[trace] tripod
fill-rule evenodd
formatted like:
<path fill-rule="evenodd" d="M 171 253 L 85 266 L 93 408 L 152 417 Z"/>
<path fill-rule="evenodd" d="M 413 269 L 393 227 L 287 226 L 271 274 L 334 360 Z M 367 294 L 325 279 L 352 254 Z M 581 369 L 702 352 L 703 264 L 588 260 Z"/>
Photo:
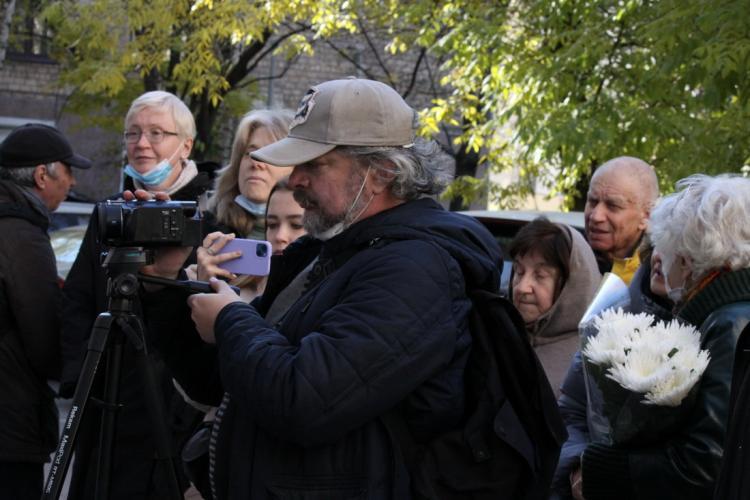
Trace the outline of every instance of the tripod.
<path fill-rule="evenodd" d="M 107 283 L 108 311 L 101 313 L 96 319 L 92 329 L 87 352 L 72 401 L 71 408 L 62 431 L 42 495 L 43 500 L 58 499 L 74 448 L 80 424 L 91 398 L 91 391 L 102 356 L 106 353 L 104 388 L 102 402 L 103 414 L 100 426 L 95 498 L 106 500 L 110 493 L 113 449 L 117 417 L 119 385 L 124 345 L 128 342 L 136 351 L 137 367 L 142 379 L 143 392 L 154 434 L 157 460 L 165 467 L 172 499 L 182 499 L 175 460 L 171 455 L 170 435 L 166 423 L 166 413 L 163 401 L 159 394 L 153 368 L 146 349 L 143 323 L 133 311 L 134 301 L 139 292 L 138 269 L 148 263 L 146 251 L 141 247 L 122 247 L 110 249 L 103 264 L 108 278 Z"/>

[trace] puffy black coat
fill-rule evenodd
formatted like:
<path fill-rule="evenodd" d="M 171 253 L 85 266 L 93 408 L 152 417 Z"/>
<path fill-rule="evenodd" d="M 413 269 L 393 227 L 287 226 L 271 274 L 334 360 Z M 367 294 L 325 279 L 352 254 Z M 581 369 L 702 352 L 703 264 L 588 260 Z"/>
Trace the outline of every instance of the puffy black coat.
<path fill-rule="evenodd" d="M 277 330 L 265 322 L 252 306 L 232 303 L 219 313 L 215 326 L 221 381 L 231 397 L 217 446 L 215 482 L 219 499 L 324 498 L 409 499 L 409 491 L 395 491 L 394 475 L 405 474 L 403 463 L 379 417 L 400 404 L 410 429 L 421 440 L 455 426 L 463 412 L 463 370 L 471 344 L 466 318 L 471 305 L 465 293 L 466 285 L 497 290 L 501 257 L 493 237 L 473 219 L 447 212 L 430 199 L 409 202 L 361 221 L 324 244 L 308 291 L 293 305 Z M 182 354 L 164 357 L 190 395 L 209 396 L 205 381 L 216 381 L 209 352 L 184 331 L 173 331 L 162 347 Z M 182 328 L 171 315 L 153 317 L 165 308 L 149 300 L 149 324 L 164 334 L 167 327 Z M 378 241 L 394 239 L 384 246 Z"/>
<path fill-rule="evenodd" d="M 750 432 L 747 425 L 750 420 L 750 387 L 748 383 L 750 376 L 750 270 L 746 269 L 740 272 L 732 273 L 738 284 L 737 288 L 744 292 L 735 298 L 741 300 L 720 309 L 721 315 L 712 314 L 709 318 L 717 327 L 726 329 L 731 335 L 739 338 L 735 353 L 731 384 L 731 392 L 726 436 L 721 469 L 714 497 L 717 500 L 740 500 L 750 498 L 750 459 L 746 450 L 750 444 Z"/>
<path fill-rule="evenodd" d="M 0 181 L 0 234 L 4 235 L 0 240 L 0 461 L 44 463 L 57 443 L 58 420 L 52 392 L 45 380 L 59 378 L 59 308 L 60 296 L 55 259 L 47 232 L 48 212 L 41 200 L 8 181 Z M 12 210 L 25 215 L 9 215 Z"/>

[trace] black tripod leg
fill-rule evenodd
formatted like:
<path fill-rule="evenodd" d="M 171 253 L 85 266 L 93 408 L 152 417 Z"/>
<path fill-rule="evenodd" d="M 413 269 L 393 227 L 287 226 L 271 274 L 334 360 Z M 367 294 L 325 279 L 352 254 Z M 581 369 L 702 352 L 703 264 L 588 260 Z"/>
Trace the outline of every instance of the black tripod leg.
<path fill-rule="evenodd" d="M 141 376 L 143 392 L 152 425 L 155 444 L 157 461 L 162 464 L 166 473 L 170 491 L 175 500 L 182 500 L 182 489 L 179 484 L 177 469 L 177 457 L 173 456 L 172 442 L 167 424 L 167 416 L 163 399 L 158 389 L 158 384 L 153 370 L 152 361 L 145 346 L 144 328 L 138 316 L 130 316 L 130 321 L 118 318 L 117 323 L 131 342 L 136 348 L 138 370 Z"/>
<path fill-rule="evenodd" d="M 112 459 L 114 451 L 114 439 L 117 420 L 119 389 L 124 344 L 125 340 L 121 332 L 117 331 L 112 337 L 107 350 L 102 412 L 99 441 L 95 493 L 95 499 L 109 499 L 112 468 Z M 115 324 L 119 326 L 120 320 L 116 319 Z"/>
<path fill-rule="evenodd" d="M 107 344 L 114 317 L 108 313 L 102 313 L 97 318 L 92 329 L 87 352 L 72 401 L 71 408 L 62 431 L 58 447 L 53 459 L 42 496 L 43 500 L 59 499 L 60 494 L 69 465 L 79 428 L 101 358 Z"/>

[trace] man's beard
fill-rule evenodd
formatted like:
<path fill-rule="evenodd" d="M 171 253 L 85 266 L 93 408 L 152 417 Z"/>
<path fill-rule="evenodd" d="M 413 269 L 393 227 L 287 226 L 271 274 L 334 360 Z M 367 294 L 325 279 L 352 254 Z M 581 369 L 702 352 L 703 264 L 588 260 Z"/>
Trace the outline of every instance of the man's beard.
<path fill-rule="evenodd" d="M 327 211 L 325 205 L 305 191 L 301 189 L 293 191 L 293 197 L 305 210 L 303 217 L 303 225 L 308 234 L 318 239 L 339 225 L 340 229 L 336 234 L 342 231 L 354 222 L 355 218 L 359 217 L 364 208 L 372 200 L 367 200 L 358 195 L 365 179 L 359 172 L 349 178 L 344 188 L 346 193 L 346 208 L 341 211 L 334 213 Z"/>

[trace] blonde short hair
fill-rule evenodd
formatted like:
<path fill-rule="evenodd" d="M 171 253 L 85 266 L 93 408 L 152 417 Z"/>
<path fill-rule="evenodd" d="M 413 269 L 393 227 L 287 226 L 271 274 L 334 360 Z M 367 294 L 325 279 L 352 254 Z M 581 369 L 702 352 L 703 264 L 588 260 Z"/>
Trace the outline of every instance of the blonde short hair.
<path fill-rule="evenodd" d="M 146 108 L 161 108 L 169 110 L 175 123 L 176 133 L 183 139 L 194 139 L 196 135 L 196 127 L 194 118 L 190 110 L 184 102 L 172 93 L 161 91 L 151 91 L 143 94 L 133 101 L 125 117 L 125 127 L 127 128 L 130 119 L 136 114 Z"/>
<path fill-rule="evenodd" d="M 215 213 L 218 222 L 226 225 L 246 235 L 251 231 L 255 221 L 254 217 L 248 213 L 234 202 L 235 197 L 240 194 L 238 182 L 239 168 L 251 136 L 257 129 L 264 128 L 277 141 L 287 136 L 293 113 L 287 110 L 255 110 L 244 115 L 238 124 L 233 143 L 229 165 L 221 170 L 215 182 L 215 190 L 208 203 L 208 207 Z"/>

